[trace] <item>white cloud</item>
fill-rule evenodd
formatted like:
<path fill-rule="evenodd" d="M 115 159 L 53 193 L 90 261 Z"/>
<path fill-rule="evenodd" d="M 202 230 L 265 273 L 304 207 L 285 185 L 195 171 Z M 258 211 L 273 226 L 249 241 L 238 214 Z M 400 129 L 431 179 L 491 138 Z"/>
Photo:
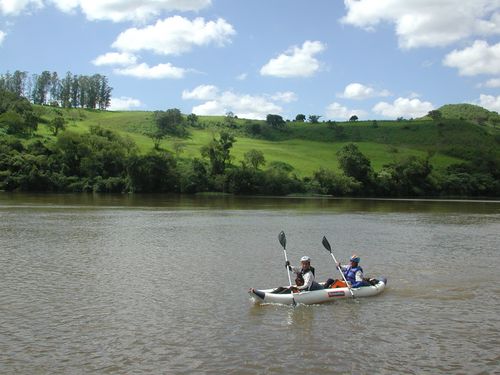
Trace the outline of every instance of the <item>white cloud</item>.
<path fill-rule="evenodd" d="M 0 46 L 1 46 L 5 38 L 6 34 L 6 33 L 0 30 Z"/>
<path fill-rule="evenodd" d="M 325 50 L 326 45 L 318 41 L 305 41 L 301 47 L 294 46 L 285 52 L 277 57 L 272 59 L 260 69 L 261 75 L 275 76 L 284 78 L 291 77 L 309 77 L 315 74 L 320 68 L 320 62 L 313 56 Z"/>
<path fill-rule="evenodd" d="M 358 109 L 349 109 L 337 102 L 333 102 L 327 106 L 325 113 L 327 118 L 331 119 L 348 120 L 351 116 L 355 115 L 359 118 L 367 115 L 365 111 Z"/>
<path fill-rule="evenodd" d="M 147 26 L 143 28 L 130 28 L 121 33 L 112 45 L 115 48 L 121 51 L 134 51 L 148 50 L 161 55 L 178 55 L 190 51 L 193 46 L 204 46 L 213 44 L 221 46 L 230 42 L 230 37 L 235 34 L 234 28 L 222 18 L 212 21 L 205 22 L 203 18 L 197 18 L 192 21 L 180 16 L 174 16 L 162 20 L 158 20 L 156 24 Z"/>
<path fill-rule="evenodd" d="M 128 66 L 136 64 L 138 58 L 134 55 L 129 53 L 124 53 L 110 52 L 99 56 L 91 62 L 97 66 L 107 65 L 111 65 Z"/>
<path fill-rule="evenodd" d="M 131 110 L 129 109 L 140 107 L 142 104 L 140 100 L 128 97 L 122 96 L 123 97 L 115 98 L 111 98 L 111 101 L 109 109 L 112 110 Z"/>
<path fill-rule="evenodd" d="M 294 92 L 290 91 L 285 91 L 287 92 L 278 92 L 272 95 L 271 94 L 271 99 L 273 99 L 273 100 L 285 103 L 289 103 L 297 100 L 297 96 Z"/>
<path fill-rule="evenodd" d="M 190 91 L 186 90 L 182 91 L 182 99 L 187 100 L 191 99 L 202 100 L 210 100 L 216 98 L 219 90 L 216 86 L 210 85 L 200 85 Z"/>
<path fill-rule="evenodd" d="M 480 85 L 480 87 L 496 88 L 500 88 L 500 78 L 492 78 L 494 79 L 490 79 L 483 84 Z"/>
<path fill-rule="evenodd" d="M 395 100 L 392 104 L 385 102 L 380 102 L 375 105 L 372 109 L 375 113 L 382 115 L 386 117 L 395 118 L 399 117 L 410 118 L 414 118 L 421 117 L 425 115 L 435 107 L 429 102 L 414 98 L 413 99 L 400 97 Z"/>
<path fill-rule="evenodd" d="M 348 13 L 341 19 L 342 23 L 349 24 L 369 30 L 373 30 L 375 26 L 383 22 L 394 23 L 400 46 L 406 48 L 444 46 L 475 35 L 495 35 L 500 33 L 500 16 L 498 0 L 442 0 L 438 1 L 432 0 L 343 0 Z"/>
<path fill-rule="evenodd" d="M 136 21 L 142 21 L 159 16 L 162 12 L 181 11 L 198 11 L 211 5 L 211 0 L 98 0 L 100 1 L 91 0 L 0 0 L 0 13 L 8 15 L 18 15 L 27 8 L 31 7 L 40 8 L 47 4 L 53 4 L 63 12 L 71 12 L 77 9 L 81 10 L 89 20 L 110 20 L 116 22 L 131 20 Z"/>
<path fill-rule="evenodd" d="M 229 90 L 221 93 L 215 86 L 199 86 L 191 91 L 183 91 L 183 99 L 189 98 L 190 99 L 196 96 L 201 99 L 204 96 L 200 94 L 205 90 L 212 94 L 216 94 L 212 97 L 206 96 L 207 101 L 199 105 L 193 107 L 191 112 L 200 115 L 224 115 L 230 111 L 241 118 L 256 119 L 265 119 L 268 114 L 280 114 L 284 110 L 278 105 L 264 95 L 252 95 L 235 93 Z"/>
<path fill-rule="evenodd" d="M 443 63 L 446 66 L 458 68 L 460 75 L 472 76 L 480 74 L 500 74 L 500 42 L 491 46 L 485 41 L 481 41 L 477 40 L 469 47 L 462 50 L 455 50 L 450 53 L 444 58 Z"/>
<path fill-rule="evenodd" d="M 239 75 L 236 78 L 236 79 L 241 81 L 246 80 L 247 76 L 248 76 L 247 73 L 243 73 Z"/>
<path fill-rule="evenodd" d="M 390 96 L 390 91 L 386 90 L 377 91 L 371 87 L 358 83 L 351 83 L 345 87 L 343 94 L 337 96 L 349 99 L 361 100 L 376 97 L 381 97 Z"/>
<path fill-rule="evenodd" d="M 480 95 L 479 104 L 480 106 L 487 109 L 491 111 L 494 111 L 500 113 L 500 95 L 498 96 L 486 95 L 482 94 Z"/>
<path fill-rule="evenodd" d="M 0 13 L 5 15 L 12 16 L 16 16 L 18 15 L 27 8 L 33 7 L 34 8 L 39 8 L 43 7 L 43 0 L 0 0 Z"/>
<path fill-rule="evenodd" d="M 119 68 L 114 70 L 115 73 L 121 75 L 130 76 L 138 78 L 155 79 L 169 78 L 178 79 L 183 78 L 186 72 L 185 69 L 176 67 L 169 63 L 164 64 L 160 64 L 151 67 L 145 63 L 140 64 L 131 66 L 124 68 Z"/>

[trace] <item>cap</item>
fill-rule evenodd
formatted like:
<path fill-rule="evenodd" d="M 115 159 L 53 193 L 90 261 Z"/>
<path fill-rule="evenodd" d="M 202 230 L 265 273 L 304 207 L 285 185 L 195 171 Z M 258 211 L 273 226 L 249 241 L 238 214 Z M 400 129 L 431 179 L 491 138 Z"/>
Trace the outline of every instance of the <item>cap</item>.
<path fill-rule="evenodd" d="M 302 262 L 310 262 L 310 260 L 311 260 L 309 256 L 304 256 L 299 260 Z"/>
<path fill-rule="evenodd" d="M 350 259 L 351 262 L 354 262 L 359 263 L 360 261 L 360 257 L 358 255 L 354 254 L 353 254 Z"/>

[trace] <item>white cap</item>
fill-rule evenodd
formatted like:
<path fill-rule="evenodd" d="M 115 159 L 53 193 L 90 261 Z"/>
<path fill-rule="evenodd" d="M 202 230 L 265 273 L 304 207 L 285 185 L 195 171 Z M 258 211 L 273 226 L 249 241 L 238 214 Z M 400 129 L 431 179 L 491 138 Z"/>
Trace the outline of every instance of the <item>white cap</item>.
<path fill-rule="evenodd" d="M 304 256 L 299 260 L 302 262 L 310 262 L 310 260 L 311 260 L 309 256 Z"/>

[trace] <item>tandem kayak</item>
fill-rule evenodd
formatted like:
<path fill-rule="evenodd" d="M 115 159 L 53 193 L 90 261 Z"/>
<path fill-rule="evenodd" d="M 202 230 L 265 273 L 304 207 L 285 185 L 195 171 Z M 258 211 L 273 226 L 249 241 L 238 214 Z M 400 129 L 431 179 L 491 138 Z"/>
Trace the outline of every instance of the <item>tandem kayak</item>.
<path fill-rule="evenodd" d="M 303 304 L 307 305 L 324 303 L 333 301 L 337 299 L 346 298 L 352 298 L 351 293 L 347 287 L 342 288 L 329 288 L 312 291 L 304 291 L 297 293 L 290 294 L 292 293 L 282 294 L 276 292 L 282 288 L 266 289 L 260 290 L 256 289 L 252 289 L 248 292 L 256 303 L 272 303 L 288 305 L 297 304 Z M 382 278 L 372 285 L 355 288 L 351 288 L 354 298 L 363 297 L 371 297 L 379 294 L 384 290 L 387 283 L 387 278 Z"/>

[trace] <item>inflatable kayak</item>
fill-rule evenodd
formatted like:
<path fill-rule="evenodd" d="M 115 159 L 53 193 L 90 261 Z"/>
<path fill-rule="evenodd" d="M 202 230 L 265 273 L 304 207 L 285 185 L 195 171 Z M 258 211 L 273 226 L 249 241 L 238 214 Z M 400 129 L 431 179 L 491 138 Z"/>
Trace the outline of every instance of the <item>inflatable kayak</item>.
<path fill-rule="evenodd" d="M 329 302 L 343 298 L 352 298 L 351 293 L 347 287 L 337 288 L 329 288 L 312 291 L 304 291 L 292 294 L 290 293 L 283 294 L 278 292 L 284 289 L 282 288 L 266 289 L 262 290 L 254 289 L 250 289 L 249 293 L 256 303 L 272 303 L 288 305 L 297 304 L 317 304 Z M 363 297 L 371 297 L 379 294 L 384 290 L 387 283 L 387 278 L 383 278 L 370 285 L 357 288 L 351 288 L 354 298 Z"/>

